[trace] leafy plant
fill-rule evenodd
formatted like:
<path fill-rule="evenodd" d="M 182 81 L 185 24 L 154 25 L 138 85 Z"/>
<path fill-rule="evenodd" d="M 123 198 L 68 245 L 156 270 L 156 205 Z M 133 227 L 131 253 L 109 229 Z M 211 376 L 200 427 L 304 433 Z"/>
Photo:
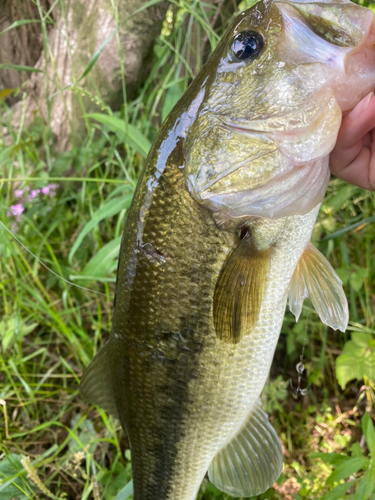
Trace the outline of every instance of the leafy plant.
<path fill-rule="evenodd" d="M 342 353 L 336 360 L 336 373 L 338 381 L 343 390 L 349 381 L 354 379 L 361 380 L 366 376 L 375 381 L 375 339 L 371 334 L 360 332 L 353 332 L 351 339 L 345 343 Z"/>
<path fill-rule="evenodd" d="M 372 494 L 375 488 L 375 429 L 369 413 L 366 413 L 362 419 L 362 431 L 369 450 L 369 456 L 365 456 L 361 447 L 357 445 L 352 445 L 352 455 L 329 453 L 315 453 L 310 455 L 311 458 L 319 458 L 324 462 L 332 466 L 334 469 L 326 481 L 326 486 L 333 486 L 333 488 L 321 498 L 324 500 L 338 500 L 342 499 L 361 500 L 368 500 Z M 355 490 L 355 494 L 346 494 L 350 490 Z M 361 475 L 354 477 L 359 471 L 363 471 Z M 351 478 L 350 480 L 343 483 L 341 481 Z"/>

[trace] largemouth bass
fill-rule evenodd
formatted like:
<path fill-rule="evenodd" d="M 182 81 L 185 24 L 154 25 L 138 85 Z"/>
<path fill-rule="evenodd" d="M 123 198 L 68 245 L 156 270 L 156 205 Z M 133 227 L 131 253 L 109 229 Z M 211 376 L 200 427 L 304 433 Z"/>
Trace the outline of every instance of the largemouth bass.
<path fill-rule="evenodd" d="M 165 121 L 152 147 L 128 215 L 120 252 L 112 333 L 109 340 L 84 373 L 81 384 L 81 395 L 119 418 L 128 435 L 131 449 L 135 500 L 194 500 L 207 469 L 211 481 L 221 490 L 233 496 L 255 496 L 270 487 L 282 471 L 282 453 L 279 440 L 259 402 L 278 339 L 287 302 L 298 320 L 304 298 L 309 297 L 323 322 L 335 329 L 345 330 L 349 312 L 341 282 L 326 259 L 310 242 L 312 230 L 329 178 L 328 156 L 335 144 L 343 112 L 349 111 L 375 87 L 375 28 L 373 12 L 346 1 L 261 1 L 238 17 L 228 29 L 212 56 Z"/>

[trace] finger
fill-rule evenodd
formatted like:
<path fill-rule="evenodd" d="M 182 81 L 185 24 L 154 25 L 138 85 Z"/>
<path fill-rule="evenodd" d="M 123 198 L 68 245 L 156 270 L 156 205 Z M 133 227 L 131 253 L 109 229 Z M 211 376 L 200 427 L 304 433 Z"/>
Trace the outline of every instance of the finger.
<path fill-rule="evenodd" d="M 338 139 L 339 144 L 345 149 L 350 149 L 369 132 L 375 127 L 375 97 L 372 92 L 367 96 L 347 115 L 343 119 Z"/>
<path fill-rule="evenodd" d="M 361 188 L 374 191 L 375 189 L 375 142 L 373 142 L 369 148 L 362 148 L 360 152 L 357 156 L 348 166 L 337 173 L 333 172 L 332 173 L 340 178 Z"/>
<path fill-rule="evenodd" d="M 363 146 L 370 148 L 371 140 L 374 133 L 369 133 L 375 126 L 375 96 L 371 93 L 366 97 L 347 115 L 343 119 L 341 127 L 338 136 L 336 144 L 330 156 L 330 165 L 332 173 L 341 177 L 340 172 L 353 162 L 360 153 Z"/>

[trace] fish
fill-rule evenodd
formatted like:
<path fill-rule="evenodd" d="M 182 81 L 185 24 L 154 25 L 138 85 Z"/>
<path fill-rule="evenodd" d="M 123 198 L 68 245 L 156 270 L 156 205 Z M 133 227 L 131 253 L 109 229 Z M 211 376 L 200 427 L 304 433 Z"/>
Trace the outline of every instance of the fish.
<path fill-rule="evenodd" d="M 210 481 L 222 491 L 236 497 L 256 496 L 271 487 L 282 471 L 283 457 L 280 442 L 259 400 L 265 384 L 279 336 L 287 302 L 298 321 L 304 299 L 309 297 L 322 322 L 344 332 L 348 322 L 348 308 L 342 284 L 329 262 L 310 241 L 315 221 L 329 181 L 329 154 L 334 147 L 342 118 L 375 87 L 375 25 L 373 12 L 345 0 L 261 0 L 233 21 L 211 56 L 164 122 L 150 150 L 127 217 L 119 257 L 112 329 L 109 339 L 83 374 L 80 386 L 82 397 L 118 418 L 130 441 L 135 500 L 194 500 L 207 470 Z"/>

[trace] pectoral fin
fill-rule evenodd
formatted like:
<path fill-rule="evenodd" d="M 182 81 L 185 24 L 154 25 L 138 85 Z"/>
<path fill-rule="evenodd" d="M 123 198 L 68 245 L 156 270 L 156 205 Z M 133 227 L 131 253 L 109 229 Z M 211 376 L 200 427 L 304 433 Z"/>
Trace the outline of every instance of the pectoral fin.
<path fill-rule="evenodd" d="M 271 249 L 259 250 L 251 240 L 251 236 L 247 233 L 230 256 L 222 270 L 215 289 L 213 310 L 216 335 L 224 342 L 235 344 L 239 342 L 242 337 L 250 333 L 256 325 L 269 271 Z"/>
<path fill-rule="evenodd" d="M 235 497 L 246 497 L 258 495 L 270 488 L 282 472 L 282 451 L 280 443 L 275 431 L 269 422 L 267 414 L 262 410 L 259 402 L 235 437 L 216 455 L 209 468 L 208 472 L 210 481 L 220 490 Z"/>
<path fill-rule="evenodd" d="M 301 311 L 303 302 L 305 298 L 309 297 L 319 316 L 323 323 L 334 329 L 338 329 L 344 332 L 347 326 L 349 317 L 347 300 L 342 286 L 342 282 L 326 258 L 309 242 L 294 272 L 290 285 L 288 294 L 289 304 L 289 308 L 298 321 Z"/>
<path fill-rule="evenodd" d="M 88 367 L 83 374 L 80 385 L 80 392 L 83 398 L 92 404 L 94 404 L 102 408 L 114 417 L 118 418 L 117 410 L 114 399 L 110 375 L 110 361 L 108 358 L 108 344 L 106 344 L 96 355 Z"/>

